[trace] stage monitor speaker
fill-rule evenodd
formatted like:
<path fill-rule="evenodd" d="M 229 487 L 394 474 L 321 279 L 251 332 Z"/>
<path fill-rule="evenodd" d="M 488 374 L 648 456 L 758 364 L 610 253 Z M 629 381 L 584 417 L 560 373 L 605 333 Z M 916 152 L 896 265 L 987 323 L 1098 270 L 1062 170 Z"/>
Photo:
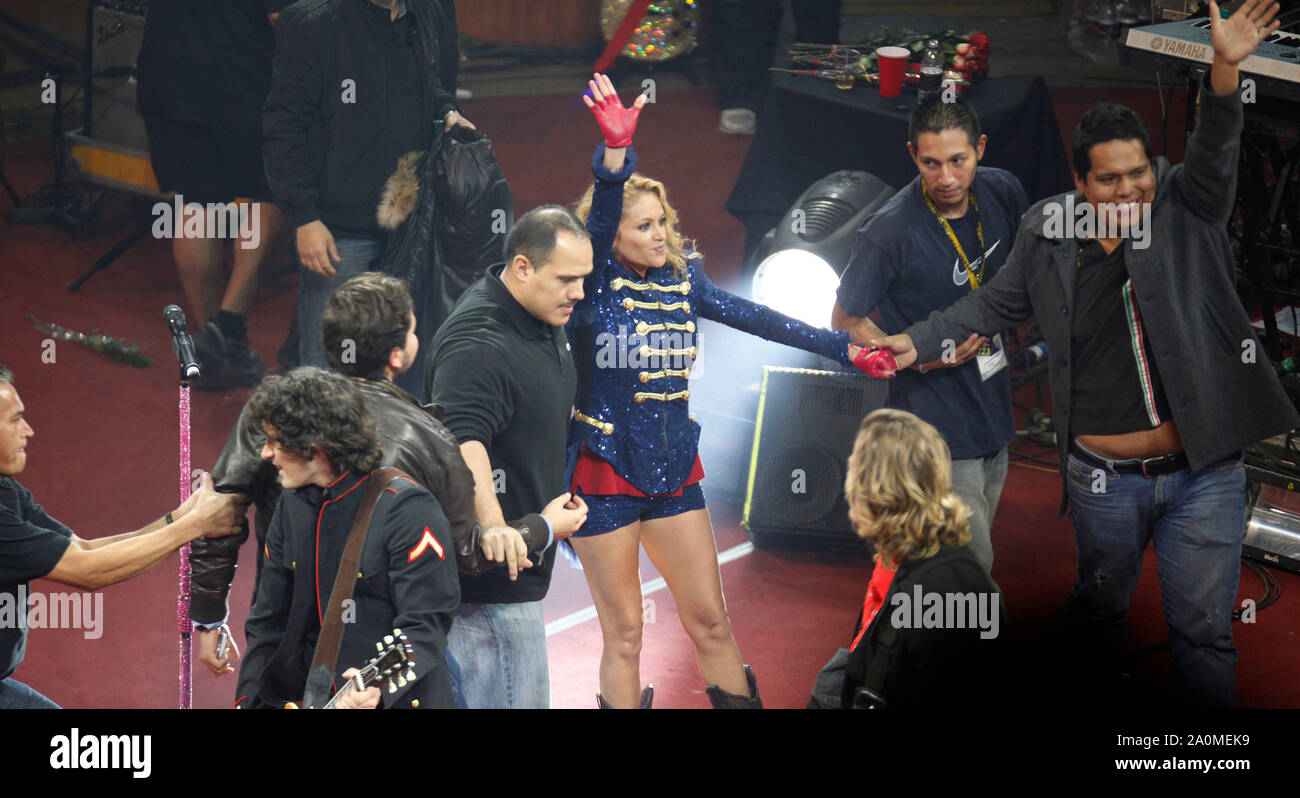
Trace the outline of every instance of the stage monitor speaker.
<path fill-rule="evenodd" d="M 869 551 L 850 526 L 843 491 L 847 462 L 862 417 L 886 404 L 889 382 L 851 373 L 765 366 L 742 522 L 756 546 L 818 549 L 865 555 Z"/>

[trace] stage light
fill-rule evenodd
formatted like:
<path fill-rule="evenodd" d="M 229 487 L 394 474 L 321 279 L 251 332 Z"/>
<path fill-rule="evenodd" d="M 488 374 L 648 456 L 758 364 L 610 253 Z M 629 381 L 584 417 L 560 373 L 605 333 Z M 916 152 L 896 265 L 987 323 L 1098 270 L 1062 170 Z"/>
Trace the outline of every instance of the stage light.
<path fill-rule="evenodd" d="M 896 191 L 873 175 L 861 171 L 842 170 L 833 173 L 815 182 L 796 200 L 777 225 L 765 235 L 758 247 L 753 261 L 759 264 L 753 276 L 752 295 L 755 300 L 802 321 L 822 327 L 829 327 L 838 282 L 851 254 L 857 231 L 868 217 L 883 205 Z"/>
<path fill-rule="evenodd" d="M 837 272 L 825 259 L 813 252 L 800 249 L 784 249 L 770 255 L 759 264 L 753 280 L 753 296 L 755 301 L 769 306 L 789 316 L 818 327 L 829 327 L 839 279 Z"/>

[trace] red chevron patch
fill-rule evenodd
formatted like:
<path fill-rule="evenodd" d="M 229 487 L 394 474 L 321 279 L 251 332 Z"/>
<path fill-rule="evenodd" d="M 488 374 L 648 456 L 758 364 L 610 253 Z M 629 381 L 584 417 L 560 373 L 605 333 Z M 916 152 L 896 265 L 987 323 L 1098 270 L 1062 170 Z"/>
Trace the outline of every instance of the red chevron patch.
<path fill-rule="evenodd" d="M 427 525 L 422 537 L 418 544 L 408 553 L 408 563 L 413 562 L 421 556 L 428 549 L 432 548 L 440 559 L 445 560 L 444 550 L 432 533 Z"/>

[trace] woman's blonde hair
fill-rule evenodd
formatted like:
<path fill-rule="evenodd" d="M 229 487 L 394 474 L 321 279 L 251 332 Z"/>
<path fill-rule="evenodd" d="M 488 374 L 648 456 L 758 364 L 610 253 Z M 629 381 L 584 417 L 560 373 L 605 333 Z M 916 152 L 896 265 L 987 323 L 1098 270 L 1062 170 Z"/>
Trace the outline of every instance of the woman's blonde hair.
<path fill-rule="evenodd" d="M 688 257 L 699 257 L 699 253 L 693 240 L 683 237 L 678 229 L 678 214 L 668 201 L 666 186 L 661 182 L 637 173 L 633 173 L 624 185 L 622 204 L 624 215 L 640 193 L 654 193 L 664 208 L 667 236 L 666 247 L 667 263 L 672 266 L 676 278 L 684 278 L 687 274 L 687 251 L 693 253 Z M 589 216 L 594 192 L 594 185 L 589 187 L 574 208 L 574 212 L 585 224 Z"/>
<path fill-rule="evenodd" d="M 878 554 L 896 563 L 911 559 L 925 559 L 937 553 L 941 544 L 963 545 L 970 540 L 969 507 L 951 491 L 951 459 L 948 447 L 934 427 L 908 412 L 881 408 L 862 420 L 849 461 L 845 490 L 851 518 L 858 535 L 872 543 Z"/>

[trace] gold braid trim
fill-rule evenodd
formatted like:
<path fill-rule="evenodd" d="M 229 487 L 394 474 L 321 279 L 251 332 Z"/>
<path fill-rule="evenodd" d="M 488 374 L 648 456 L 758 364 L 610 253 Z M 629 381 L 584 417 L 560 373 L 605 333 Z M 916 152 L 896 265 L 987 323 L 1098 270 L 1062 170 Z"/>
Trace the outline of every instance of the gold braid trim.
<path fill-rule="evenodd" d="M 666 402 L 680 399 L 684 400 L 689 399 L 690 393 L 690 389 L 674 393 L 658 393 L 638 392 L 634 394 L 633 400 L 637 405 L 642 404 L 648 399 Z"/>
<path fill-rule="evenodd" d="M 645 335 L 650 332 L 669 330 L 683 331 L 687 332 L 694 333 L 696 329 L 696 325 L 692 320 L 685 323 L 673 323 L 669 322 L 654 324 L 650 324 L 644 321 L 639 321 L 634 328 L 638 335 Z"/>
<path fill-rule="evenodd" d="M 651 380 L 662 379 L 666 377 L 679 377 L 689 379 L 690 373 L 690 368 L 680 369 L 681 370 L 667 369 L 655 372 L 640 372 L 638 376 L 640 382 L 645 383 Z"/>
<path fill-rule="evenodd" d="M 653 290 L 668 293 L 679 293 L 685 295 L 689 293 L 691 287 L 689 281 L 684 281 L 678 284 L 666 285 L 647 282 L 636 282 L 621 277 L 612 279 L 610 286 L 612 290 L 618 291 L 624 288 L 639 291 Z"/>
<path fill-rule="evenodd" d="M 690 303 L 686 301 L 672 303 L 650 302 L 642 302 L 628 297 L 623 300 L 622 304 L 625 309 L 630 311 L 638 308 L 642 309 L 675 311 L 680 310 L 690 313 Z"/>
<path fill-rule="evenodd" d="M 580 422 L 588 424 L 594 427 L 607 436 L 612 435 L 614 428 L 614 424 L 607 422 L 602 422 L 579 411 L 574 411 L 574 419 Z"/>

